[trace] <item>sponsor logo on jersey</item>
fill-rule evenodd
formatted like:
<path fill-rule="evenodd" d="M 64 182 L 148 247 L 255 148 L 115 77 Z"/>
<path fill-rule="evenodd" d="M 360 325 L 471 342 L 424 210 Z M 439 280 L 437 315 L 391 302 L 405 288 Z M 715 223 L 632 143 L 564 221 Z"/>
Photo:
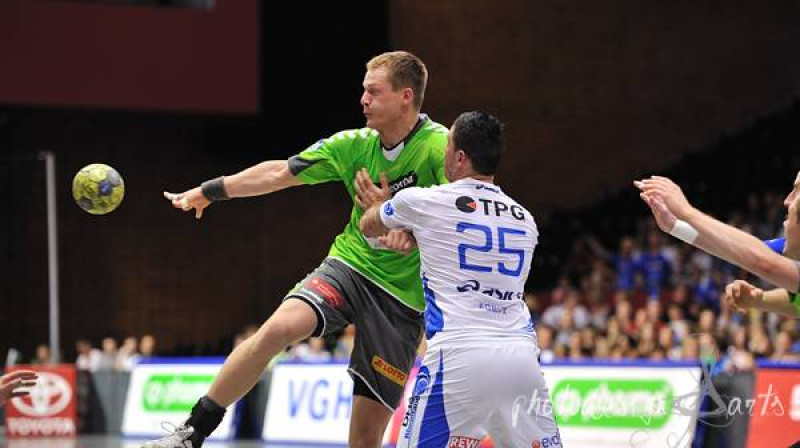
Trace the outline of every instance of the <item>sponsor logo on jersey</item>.
<path fill-rule="evenodd" d="M 468 196 L 461 196 L 456 199 L 456 208 L 461 211 L 467 213 L 472 213 L 480 209 L 482 210 L 484 215 L 501 217 L 499 216 L 509 215 L 515 219 L 521 221 L 525 221 L 525 216 L 524 209 L 520 206 L 516 204 L 509 205 L 501 201 L 483 198 L 474 199 Z M 489 187 L 481 187 L 485 189 L 489 189 Z"/>
<path fill-rule="evenodd" d="M 341 295 L 337 289 L 325 280 L 319 277 L 314 277 L 308 284 L 310 289 L 319 295 L 332 307 L 337 308 L 342 305 L 342 299 Z"/>
<path fill-rule="evenodd" d="M 539 440 L 534 440 L 532 444 L 532 448 L 548 448 L 561 447 L 562 445 L 560 440 L 560 436 L 557 434 L 551 437 L 546 437 Z"/>
<path fill-rule="evenodd" d="M 421 397 L 427 390 L 430 383 L 430 376 L 428 368 L 426 366 L 422 366 L 418 372 L 412 395 L 409 399 L 406 411 L 403 419 L 402 426 L 404 428 L 403 437 L 409 439 L 413 430 L 413 424 Z"/>
<path fill-rule="evenodd" d="M 466 196 L 462 196 L 457 198 L 455 204 L 457 209 L 463 212 L 468 213 L 472 213 L 476 211 L 477 207 L 477 203 L 473 198 Z"/>
<path fill-rule="evenodd" d="M 499 193 L 499 189 L 485 185 L 481 184 L 480 184 L 476 186 L 476 190 L 482 190 L 484 189 L 495 193 Z"/>
<path fill-rule="evenodd" d="M 400 369 L 390 364 L 380 357 L 375 355 L 372 360 L 371 364 L 373 369 L 382 375 L 388 378 L 401 386 L 404 386 L 408 375 Z"/>
<path fill-rule="evenodd" d="M 489 286 L 481 287 L 480 281 L 472 279 L 467 281 L 461 285 L 457 286 L 456 290 L 461 293 L 478 291 L 482 294 L 492 297 L 499 300 L 522 300 L 524 297 L 524 291 L 508 291 Z"/>
<path fill-rule="evenodd" d="M 394 213 L 394 209 L 390 201 L 387 201 L 384 206 L 384 208 L 383 210 L 385 215 L 388 216 L 392 216 Z"/>
<path fill-rule="evenodd" d="M 512 305 L 503 306 L 491 303 L 483 302 L 479 304 L 478 308 L 484 311 L 490 312 L 496 314 L 507 315 L 508 310 Z"/>
<path fill-rule="evenodd" d="M 390 191 L 393 196 L 395 194 L 399 191 L 406 188 L 416 186 L 418 182 L 418 175 L 414 170 L 408 173 L 395 180 L 390 182 L 389 185 Z"/>
<path fill-rule="evenodd" d="M 448 448 L 477 448 L 480 443 L 480 439 L 462 436 L 451 436 L 448 442 Z"/>

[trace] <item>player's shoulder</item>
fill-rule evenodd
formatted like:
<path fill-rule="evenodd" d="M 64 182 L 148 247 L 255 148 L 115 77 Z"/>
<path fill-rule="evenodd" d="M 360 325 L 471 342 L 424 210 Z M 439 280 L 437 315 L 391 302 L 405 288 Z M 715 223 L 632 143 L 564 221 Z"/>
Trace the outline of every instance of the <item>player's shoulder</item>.
<path fill-rule="evenodd" d="M 435 121 L 428 117 L 425 121 L 423 128 L 425 131 L 435 134 L 443 134 L 446 136 L 448 132 L 448 128 L 441 124 Z"/>
<path fill-rule="evenodd" d="M 351 129 L 343 130 L 336 133 L 324 140 L 329 143 L 346 142 L 353 142 L 366 141 L 371 139 L 378 138 L 378 132 L 373 129 L 364 127 L 366 128 Z"/>
<path fill-rule="evenodd" d="M 448 130 L 446 127 L 428 118 L 427 117 L 418 132 L 423 142 L 428 143 L 436 143 L 433 145 L 427 145 L 431 148 L 443 148 L 443 145 L 446 145 Z"/>

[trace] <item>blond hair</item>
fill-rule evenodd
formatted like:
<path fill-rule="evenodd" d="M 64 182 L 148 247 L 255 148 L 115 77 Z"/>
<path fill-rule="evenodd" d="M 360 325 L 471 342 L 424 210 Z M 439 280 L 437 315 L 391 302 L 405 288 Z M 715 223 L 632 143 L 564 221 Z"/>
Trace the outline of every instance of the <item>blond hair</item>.
<path fill-rule="evenodd" d="M 392 87 L 395 91 L 401 88 L 410 87 L 414 95 L 414 105 L 417 110 L 421 109 L 428 77 L 426 66 L 417 56 L 405 51 L 395 51 L 381 54 L 372 58 L 366 65 L 368 71 L 372 71 L 380 68 L 385 68 L 388 73 L 388 77 Z"/>

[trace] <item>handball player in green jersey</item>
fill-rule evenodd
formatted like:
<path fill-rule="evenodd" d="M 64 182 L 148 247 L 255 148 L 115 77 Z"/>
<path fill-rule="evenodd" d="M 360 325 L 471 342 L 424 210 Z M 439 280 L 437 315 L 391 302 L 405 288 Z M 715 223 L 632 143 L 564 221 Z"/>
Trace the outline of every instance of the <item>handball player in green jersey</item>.
<path fill-rule="evenodd" d="M 343 182 L 354 203 L 348 224 L 334 242 L 323 263 L 289 292 L 279 307 L 255 334 L 242 343 L 230 354 L 207 394 L 198 401 L 187 420 L 172 434 L 143 446 L 151 448 L 198 448 L 220 423 L 226 409 L 255 385 L 271 358 L 292 344 L 312 336 L 323 336 L 340 331 L 351 322 L 356 328 L 356 338 L 348 370 L 354 382 L 349 447 L 380 447 L 386 426 L 399 402 L 422 335 L 423 292 L 419 275 L 419 254 L 406 234 L 400 231 L 383 239 L 366 239 L 357 226 L 364 211 L 356 203 L 354 184 L 357 172 L 365 169 L 387 199 L 401 189 L 416 186 L 424 187 L 445 183 L 444 157 L 447 141 L 447 129 L 420 113 L 427 79 L 427 71 L 422 61 L 410 53 L 399 51 L 379 55 L 368 62 L 361 100 L 367 127 L 343 131 L 321 140 L 287 160 L 266 161 L 233 175 L 216 178 L 182 193 L 164 193 L 173 206 L 184 211 L 193 211 L 198 219 L 212 202 L 233 198 L 262 195 L 299 185 L 336 181 Z M 389 240 L 391 247 L 409 246 L 408 255 L 391 250 L 381 242 Z"/>

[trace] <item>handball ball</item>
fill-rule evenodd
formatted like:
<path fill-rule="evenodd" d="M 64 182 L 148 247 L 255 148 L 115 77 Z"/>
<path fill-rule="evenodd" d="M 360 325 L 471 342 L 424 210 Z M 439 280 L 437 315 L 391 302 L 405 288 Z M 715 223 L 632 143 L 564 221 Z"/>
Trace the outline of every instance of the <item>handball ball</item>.
<path fill-rule="evenodd" d="M 94 215 L 101 215 L 109 213 L 117 208 L 123 200 L 125 188 L 123 180 L 119 173 L 113 168 L 104 164 L 95 163 L 83 167 L 74 177 L 72 189 L 74 200 L 85 211 Z"/>

